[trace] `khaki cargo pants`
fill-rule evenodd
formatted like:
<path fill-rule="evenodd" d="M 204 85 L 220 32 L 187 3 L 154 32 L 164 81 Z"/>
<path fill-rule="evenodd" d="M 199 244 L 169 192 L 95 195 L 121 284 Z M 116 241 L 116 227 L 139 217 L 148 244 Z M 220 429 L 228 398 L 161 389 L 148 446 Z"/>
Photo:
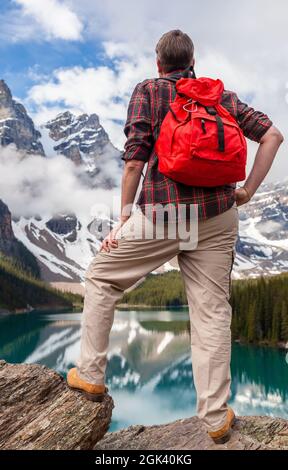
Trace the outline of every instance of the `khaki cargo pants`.
<path fill-rule="evenodd" d="M 197 409 L 198 417 L 203 420 L 209 431 L 217 430 L 224 424 L 227 410 L 227 402 L 230 396 L 231 316 L 231 308 L 229 304 L 230 288 L 230 278 L 238 229 L 238 210 L 235 203 L 233 207 L 221 214 L 198 223 L 198 246 L 191 250 L 183 250 L 179 238 L 169 239 L 166 232 L 162 238 L 131 238 L 131 228 L 141 225 L 144 221 L 150 223 L 140 210 L 136 211 L 125 224 L 118 241 L 118 247 L 108 252 L 99 252 L 92 261 L 86 273 L 84 309 L 82 321 L 81 354 L 77 365 L 79 376 L 88 382 L 98 384 L 104 384 L 110 331 L 113 323 L 115 304 L 121 297 L 123 292 L 143 277 L 177 255 L 180 269 L 184 280 L 189 304 L 193 376 L 197 394 Z"/>

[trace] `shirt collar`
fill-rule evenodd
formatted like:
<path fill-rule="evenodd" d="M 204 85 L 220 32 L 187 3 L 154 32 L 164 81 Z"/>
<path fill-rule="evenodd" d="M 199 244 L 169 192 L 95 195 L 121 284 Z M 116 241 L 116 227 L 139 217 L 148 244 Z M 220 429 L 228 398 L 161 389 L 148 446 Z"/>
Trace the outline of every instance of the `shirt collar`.
<path fill-rule="evenodd" d="M 184 70 L 185 69 L 175 69 L 175 70 L 165 73 L 165 76 L 164 74 L 163 78 L 165 77 L 169 77 L 173 76 L 177 77 L 178 76 L 180 77 Z"/>

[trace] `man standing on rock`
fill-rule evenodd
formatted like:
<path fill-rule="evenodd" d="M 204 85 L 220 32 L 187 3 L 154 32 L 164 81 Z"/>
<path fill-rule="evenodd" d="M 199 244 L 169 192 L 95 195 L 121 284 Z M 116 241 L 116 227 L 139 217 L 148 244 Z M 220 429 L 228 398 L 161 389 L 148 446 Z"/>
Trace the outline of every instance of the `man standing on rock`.
<path fill-rule="evenodd" d="M 125 164 L 122 182 L 122 210 L 120 223 L 103 242 L 101 250 L 92 261 L 86 273 L 86 290 L 82 326 L 81 353 L 77 368 L 70 369 L 67 379 L 69 386 L 82 392 L 87 398 L 95 401 L 102 400 L 107 390 L 105 386 L 105 374 L 109 336 L 113 321 L 115 306 L 125 290 L 152 271 L 177 255 L 189 302 L 193 375 L 197 394 L 197 415 L 204 422 L 210 435 L 217 443 L 228 438 L 235 416 L 233 411 L 227 404 L 230 394 L 231 319 L 230 294 L 230 280 L 238 228 L 238 206 L 247 203 L 254 194 L 269 170 L 283 138 L 266 115 L 241 102 L 235 93 L 224 90 L 222 81 L 203 78 L 196 79 L 194 71 L 194 46 L 189 36 L 179 30 L 172 30 L 162 36 L 156 47 L 158 78 L 144 80 L 135 87 L 129 104 L 127 119 L 124 131 L 127 138 L 123 157 Z M 245 137 L 259 143 L 253 167 L 244 185 L 238 189 L 234 188 L 246 157 Z M 139 198 L 137 211 L 130 214 L 144 166 L 148 163 Z M 191 127 L 191 135 L 186 130 Z"/>

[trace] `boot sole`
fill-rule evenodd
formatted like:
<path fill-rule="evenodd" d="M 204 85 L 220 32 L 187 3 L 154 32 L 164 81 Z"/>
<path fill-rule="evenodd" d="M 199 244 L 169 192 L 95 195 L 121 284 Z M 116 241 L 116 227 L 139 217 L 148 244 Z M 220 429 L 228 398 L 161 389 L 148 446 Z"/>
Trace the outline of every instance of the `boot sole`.
<path fill-rule="evenodd" d="M 106 392 L 101 394 L 94 394 L 90 393 L 78 388 L 74 387 L 71 386 L 67 384 L 70 389 L 77 392 L 81 394 L 88 400 L 94 402 L 103 402 L 104 399 L 107 394 L 108 389 L 106 387 Z"/>
<path fill-rule="evenodd" d="M 220 437 L 216 438 L 213 438 L 212 436 L 212 440 L 213 440 L 215 444 L 224 444 L 230 440 L 232 428 L 236 421 L 236 417 L 235 415 L 231 422 L 230 426 L 227 432 Z"/>

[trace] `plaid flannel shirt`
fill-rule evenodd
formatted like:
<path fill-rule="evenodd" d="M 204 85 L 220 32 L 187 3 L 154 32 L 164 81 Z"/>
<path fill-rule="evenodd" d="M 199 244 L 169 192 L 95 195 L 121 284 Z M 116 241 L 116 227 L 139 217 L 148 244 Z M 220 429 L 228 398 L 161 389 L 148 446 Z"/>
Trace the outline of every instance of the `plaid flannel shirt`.
<path fill-rule="evenodd" d="M 145 214 L 148 206 L 161 205 L 198 205 L 198 220 L 203 220 L 217 215 L 229 209 L 235 201 L 235 185 L 228 185 L 216 187 L 195 187 L 182 184 L 169 179 L 158 171 L 158 159 L 153 147 L 159 134 L 161 124 L 167 112 L 170 104 L 176 96 L 175 84 L 171 81 L 158 79 L 147 79 L 136 85 L 130 100 L 124 132 L 127 138 L 122 159 L 126 161 L 133 160 L 140 160 L 148 164 L 141 191 L 137 203 Z M 254 109 L 241 101 L 234 92 L 224 90 L 221 103 L 236 119 L 247 138 L 258 142 L 272 124 L 271 120 L 263 113 Z M 180 78 L 182 72 L 178 70 L 164 75 L 167 77 Z"/>

